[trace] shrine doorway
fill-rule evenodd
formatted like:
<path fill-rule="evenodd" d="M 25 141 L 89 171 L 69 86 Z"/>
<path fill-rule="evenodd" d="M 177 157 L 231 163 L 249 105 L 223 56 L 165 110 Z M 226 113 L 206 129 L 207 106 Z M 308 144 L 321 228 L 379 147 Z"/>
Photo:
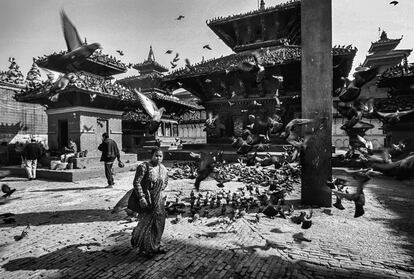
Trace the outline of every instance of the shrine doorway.
<path fill-rule="evenodd" d="M 59 149 L 61 149 L 68 145 L 68 120 L 59 120 L 58 123 L 58 145 Z"/>

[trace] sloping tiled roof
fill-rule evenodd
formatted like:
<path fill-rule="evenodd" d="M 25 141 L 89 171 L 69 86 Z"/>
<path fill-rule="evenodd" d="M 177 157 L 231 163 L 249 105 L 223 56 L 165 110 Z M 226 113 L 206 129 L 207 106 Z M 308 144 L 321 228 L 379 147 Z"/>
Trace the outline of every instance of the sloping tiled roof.
<path fill-rule="evenodd" d="M 300 5 L 301 1 L 299 0 L 293 0 L 295 1 L 291 1 L 274 6 L 269 7 L 264 9 L 255 10 L 245 13 L 238 14 L 225 17 L 219 17 L 211 19 L 207 21 L 207 25 L 219 24 L 219 23 L 236 20 L 241 18 L 258 15 L 267 13 L 275 11 L 285 10 Z"/>
<path fill-rule="evenodd" d="M 377 86 L 380 87 L 386 87 L 394 81 L 398 79 L 413 79 L 414 77 L 414 65 L 412 64 L 411 64 L 406 66 L 402 65 L 395 66 L 390 68 L 383 72 L 379 78 L 378 77 Z"/>
<path fill-rule="evenodd" d="M 173 79 L 193 76 L 199 76 L 216 72 L 237 71 L 239 70 L 239 65 L 243 62 L 254 62 L 254 55 L 252 51 L 244 51 L 246 52 L 235 53 L 230 55 L 196 64 L 189 67 L 181 68 L 164 77 L 164 80 L 175 80 Z M 259 62 L 262 66 L 267 67 L 276 65 L 289 64 L 293 62 L 297 62 L 301 60 L 301 46 L 279 46 L 277 47 L 271 47 L 255 51 L 259 57 Z M 333 56 L 346 55 L 354 55 L 357 49 L 353 48 L 342 48 L 338 47 L 332 49 Z"/>

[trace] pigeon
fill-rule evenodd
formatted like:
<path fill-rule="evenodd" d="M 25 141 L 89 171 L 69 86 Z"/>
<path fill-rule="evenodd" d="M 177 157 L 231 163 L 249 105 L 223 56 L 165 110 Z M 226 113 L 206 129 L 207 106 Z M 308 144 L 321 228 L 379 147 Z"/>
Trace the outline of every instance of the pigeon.
<path fill-rule="evenodd" d="M 309 215 L 306 215 L 305 219 L 303 220 L 301 228 L 304 229 L 308 229 L 310 228 L 312 224 L 312 220 L 311 219 L 313 215 L 313 209 L 311 209 Z"/>
<path fill-rule="evenodd" d="M 220 151 L 215 154 L 212 153 L 214 152 L 202 152 L 200 158 L 201 156 L 200 167 L 194 185 L 196 190 L 199 191 L 201 181 L 202 181 L 206 178 L 212 173 L 214 169 L 215 163 L 222 160 L 223 153 L 224 152 Z"/>
<path fill-rule="evenodd" d="M 75 79 L 77 77 L 72 73 L 68 73 L 64 75 L 61 75 L 58 79 L 53 85 L 50 89 L 51 92 L 62 91 L 65 89 L 70 82 L 70 81 Z"/>
<path fill-rule="evenodd" d="M 3 197 L 6 198 L 12 195 L 16 190 L 17 189 L 12 189 L 6 184 L 2 184 L 1 189 L 4 194 Z"/>
<path fill-rule="evenodd" d="M 304 236 L 302 232 L 300 233 L 293 234 L 293 236 L 292 236 L 295 242 L 296 242 L 300 243 L 304 241 L 307 242 L 311 242 L 311 240 L 305 237 Z"/>
<path fill-rule="evenodd" d="M 203 46 L 203 50 L 204 49 L 212 50 L 212 48 L 207 44 Z"/>
<path fill-rule="evenodd" d="M 286 139 L 288 143 L 295 147 L 298 151 L 301 151 L 303 147 L 304 148 L 306 147 L 307 139 L 303 140 L 299 139 L 299 137 L 297 129 L 301 126 L 314 122 L 314 120 L 310 119 L 293 119 L 286 125 L 285 130 L 286 131 L 282 132 L 281 137 Z"/>
<path fill-rule="evenodd" d="M 190 61 L 187 57 L 185 60 L 185 65 L 187 69 L 192 70 L 193 69 L 193 65 L 192 67 Z"/>
<path fill-rule="evenodd" d="M 173 50 L 168 50 L 164 53 L 167 54 L 172 54 L 173 52 Z"/>
<path fill-rule="evenodd" d="M 90 44 L 84 44 L 81 40 L 79 35 L 75 27 L 69 19 L 63 10 L 61 10 L 61 18 L 64 36 L 68 50 L 68 52 L 58 58 L 61 62 L 67 65 L 67 66 L 76 62 L 81 62 L 93 54 L 96 50 L 101 48 L 100 44 L 96 43 Z"/>
<path fill-rule="evenodd" d="M 414 176 L 414 154 L 410 153 L 408 156 L 403 159 L 399 160 L 395 162 L 383 163 L 375 163 L 371 165 L 374 171 L 378 171 L 381 172 L 386 175 L 390 176 L 394 176 L 398 178 L 398 179 L 413 178 Z"/>
<path fill-rule="evenodd" d="M 179 53 L 176 53 L 175 57 L 173 59 L 174 64 L 175 63 L 179 61 L 180 60 L 179 55 Z"/>
<path fill-rule="evenodd" d="M 15 241 L 18 241 L 22 239 L 28 235 L 28 230 L 30 229 L 30 225 L 27 225 L 27 226 L 22 232 L 19 236 L 16 236 L 14 237 Z"/>
<path fill-rule="evenodd" d="M 176 65 L 178 64 L 176 64 L 172 62 L 170 62 L 172 70 L 173 69 L 178 66 Z"/>
<path fill-rule="evenodd" d="M 397 110 L 396 112 L 388 113 L 376 112 L 377 115 L 379 120 L 383 122 L 385 124 L 394 124 L 400 121 L 400 117 L 402 117 L 410 114 L 414 112 L 414 108 L 410 110 L 401 111 Z"/>
<path fill-rule="evenodd" d="M 185 16 L 181 15 L 180 15 L 175 19 L 177 20 L 181 20 L 185 18 Z"/>
<path fill-rule="evenodd" d="M 391 1 L 389 4 L 396 6 L 399 2 L 397 1 Z"/>
<path fill-rule="evenodd" d="M 116 52 L 118 52 L 122 57 L 124 54 L 124 52 L 120 50 L 116 50 Z"/>
<path fill-rule="evenodd" d="M 158 128 L 161 122 L 161 118 L 163 114 L 166 110 L 164 107 L 158 108 L 154 102 L 146 96 L 135 89 L 134 90 L 144 109 L 148 114 L 151 118 L 151 120 L 149 124 L 151 132 L 155 132 Z"/>

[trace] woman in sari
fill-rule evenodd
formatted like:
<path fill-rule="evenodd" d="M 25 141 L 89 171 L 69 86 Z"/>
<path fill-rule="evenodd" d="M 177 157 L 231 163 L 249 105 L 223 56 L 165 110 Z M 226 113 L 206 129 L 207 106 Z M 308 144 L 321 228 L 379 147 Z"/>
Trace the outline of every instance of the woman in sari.
<path fill-rule="evenodd" d="M 160 248 L 161 238 L 164 230 L 166 218 L 166 214 L 164 206 L 164 199 L 162 192 L 168 184 L 168 175 L 166 167 L 161 163 L 163 159 L 163 153 L 158 147 L 151 151 L 152 157 L 150 161 L 140 164 L 137 168 L 133 183 L 134 191 L 131 195 L 136 195 L 139 209 L 138 223 L 132 233 L 131 243 L 133 247 L 138 249 L 140 253 L 146 256 L 154 256 L 152 255 L 166 252 Z"/>

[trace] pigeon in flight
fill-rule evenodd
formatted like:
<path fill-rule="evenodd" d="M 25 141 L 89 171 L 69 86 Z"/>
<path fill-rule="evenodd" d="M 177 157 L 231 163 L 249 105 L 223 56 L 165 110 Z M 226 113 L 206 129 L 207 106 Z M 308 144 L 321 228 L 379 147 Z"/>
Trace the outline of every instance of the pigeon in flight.
<path fill-rule="evenodd" d="M 394 124 L 400 121 L 400 117 L 408 115 L 414 112 L 414 108 L 410 110 L 402 111 L 398 111 L 390 113 L 386 113 L 376 112 L 377 115 L 379 120 L 383 122 L 385 124 Z"/>
<path fill-rule="evenodd" d="M 151 118 L 150 126 L 152 124 L 158 124 L 158 126 L 161 122 L 161 118 L 163 114 L 166 110 L 164 107 L 158 108 L 154 102 L 146 96 L 135 89 L 134 90 L 144 109 L 148 114 Z"/>
<path fill-rule="evenodd" d="M 124 52 L 120 50 L 116 50 L 116 52 L 118 52 L 122 57 L 124 54 Z"/>
<path fill-rule="evenodd" d="M 173 50 L 167 50 L 165 54 L 172 54 L 173 52 Z"/>
<path fill-rule="evenodd" d="M 173 62 L 178 62 L 180 60 L 179 55 L 179 53 L 176 53 L 175 58 L 174 56 Z"/>
<path fill-rule="evenodd" d="M 181 15 L 180 15 L 175 19 L 177 20 L 181 20 L 185 18 L 185 16 Z"/>
<path fill-rule="evenodd" d="M 172 70 L 173 69 L 178 66 L 176 65 L 178 64 L 175 64 L 172 62 L 170 62 Z"/>
<path fill-rule="evenodd" d="M 210 44 L 207 44 L 203 46 L 203 49 L 213 50 L 212 49 L 209 45 Z"/>
<path fill-rule="evenodd" d="M 389 4 L 396 6 L 399 2 L 397 1 L 391 1 Z"/>
<path fill-rule="evenodd" d="M 61 12 L 61 18 L 63 30 L 64 35 L 68 51 L 67 53 L 60 57 L 62 61 L 63 62 L 68 65 L 72 64 L 75 62 L 80 62 L 92 55 L 96 50 L 101 48 L 100 44 L 96 43 L 88 44 L 84 44 L 81 40 L 76 28 L 69 19 L 63 10 Z"/>

